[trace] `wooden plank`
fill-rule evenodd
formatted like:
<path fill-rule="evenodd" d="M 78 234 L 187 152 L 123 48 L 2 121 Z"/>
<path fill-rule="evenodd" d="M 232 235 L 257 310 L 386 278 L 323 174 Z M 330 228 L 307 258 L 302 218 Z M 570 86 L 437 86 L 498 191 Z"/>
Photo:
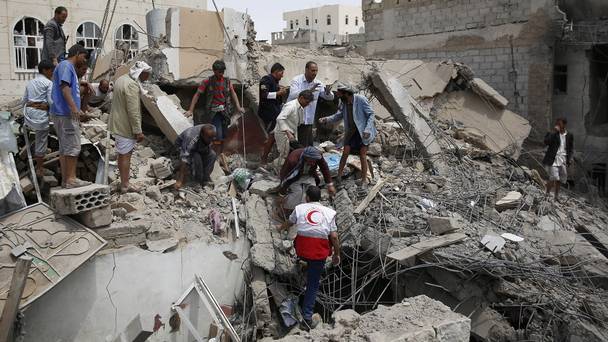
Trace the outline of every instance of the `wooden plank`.
<path fill-rule="evenodd" d="M 386 180 L 382 179 L 378 181 L 378 182 L 371 190 L 365 198 L 357 207 L 354 211 L 355 214 L 360 214 L 373 200 L 381 189 L 384 184 Z"/>
<path fill-rule="evenodd" d="M 387 257 L 397 261 L 401 263 L 405 263 L 412 258 L 418 255 L 429 251 L 433 249 L 445 246 L 464 240 L 467 236 L 463 233 L 453 233 L 422 241 L 390 254 Z"/>
<path fill-rule="evenodd" d="M 11 336 L 14 322 L 18 312 L 20 302 L 30 269 L 32 261 L 32 258 L 28 257 L 21 257 L 17 259 L 6 302 L 5 303 L 2 314 L 0 317 L 0 342 L 7 342 Z"/>

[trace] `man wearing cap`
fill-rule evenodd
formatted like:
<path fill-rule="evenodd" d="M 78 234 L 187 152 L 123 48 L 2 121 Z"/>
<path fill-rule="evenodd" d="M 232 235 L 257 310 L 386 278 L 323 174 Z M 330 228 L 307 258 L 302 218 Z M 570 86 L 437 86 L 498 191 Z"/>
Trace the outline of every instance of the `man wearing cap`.
<path fill-rule="evenodd" d="M 222 157 L 223 148 L 223 144 L 231 120 L 232 106 L 233 101 L 237 112 L 241 113 L 245 112 L 239 102 L 238 97 L 229 79 L 224 77 L 226 66 L 223 60 L 216 60 L 212 66 L 214 75 L 203 81 L 192 99 L 189 109 L 185 114 L 188 117 L 193 116 L 196 105 L 202 95 L 205 102 L 203 113 L 198 113 L 194 114 L 194 125 L 202 124 L 203 120 L 206 115 L 212 115 L 212 123 L 216 128 L 217 135 L 214 143 L 216 151 Z"/>
<path fill-rule="evenodd" d="M 59 150 L 62 181 L 62 186 L 66 188 L 73 188 L 85 186 L 91 184 L 89 182 L 76 178 L 76 169 L 78 157 L 81 149 L 80 138 L 80 121 L 83 114 L 80 109 L 81 105 L 80 90 L 80 85 L 76 70 L 79 66 L 86 63 L 87 51 L 80 44 L 75 44 L 68 50 L 68 58 L 58 64 L 53 73 L 52 98 L 52 104 L 50 108 L 51 120 L 53 122 L 59 142 Z"/>
<path fill-rule="evenodd" d="M 144 141 L 141 123 L 140 92 L 141 86 L 141 82 L 145 82 L 149 77 L 152 68 L 146 63 L 138 60 L 128 73 L 118 78 L 115 83 L 113 99 L 109 123 L 109 129 L 115 138 L 116 148 L 118 155 L 118 165 L 120 176 L 120 191 L 124 193 L 138 190 L 129 185 L 131 155 L 136 143 Z"/>
<path fill-rule="evenodd" d="M 312 146 L 313 142 L 313 126 L 315 118 L 317 103 L 319 96 L 326 100 L 332 101 L 335 97 L 331 91 L 331 85 L 326 86 L 320 81 L 316 79 L 318 71 L 318 67 L 316 63 L 312 61 L 308 61 L 305 66 L 305 73 L 297 76 L 291 81 L 290 88 L 290 93 L 287 102 L 296 99 L 302 91 L 309 90 L 313 92 L 314 99 L 305 110 L 304 122 L 299 128 L 298 139 L 303 146 Z"/>
<path fill-rule="evenodd" d="M 329 169 L 328 165 L 319 150 L 314 147 L 298 148 L 291 152 L 285 161 L 280 171 L 279 176 L 281 183 L 274 191 L 278 191 L 280 195 L 287 196 L 283 204 L 283 209 L 288 210 L 293 210 L 297 204 L 303 203 L 306 190 L 309 186 L 314 185 L 318 186 L 321 181 L 317 171 L 319 169 L 322 174 L 328 190 L 331 195 L 335 194 L 335 189 Z"/>
<path fill-rule="evenodd" d="M 319 124 L 335 123 L 342 119 L 344 123 L 344 147 L 338 171 L 338 179 L 340 180 L 349 155 L 353 151 L 359 151 L 361 167 L 361 180 L 362 184 L 368 184 L 367 174 L 368 170 L 367 157 L 367 152 L 369 144 L 373 142 L 377 134 L 375 126 L 374 112 L 368 100 L 363 96 L 355 93 L 355 89 L 351 86 L 347 84 L 339 84 L 336 93 L 340 100 L 340 104 L 337 112 L 331 116 L 319 119 Z"/>

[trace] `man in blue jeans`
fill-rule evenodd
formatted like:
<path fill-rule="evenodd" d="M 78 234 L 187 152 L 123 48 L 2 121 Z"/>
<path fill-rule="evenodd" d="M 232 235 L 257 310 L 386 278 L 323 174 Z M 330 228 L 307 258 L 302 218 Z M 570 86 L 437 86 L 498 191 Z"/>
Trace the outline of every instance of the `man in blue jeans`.
<path fill-rule="evenodd" d="M 325 265 L 325 261 L 331 254 L 333 265 L 340 265 L 340 246 L 335 219 L 336 211 L 319 203 L 321 196 L 321 190 L 315 186 L 309 186 L 306 192 L 306 202 L 296 206 L 287 222 L 281 228 L 286 229 L 294 225 L 297 229 L 297 235 L 295 239 L 295 247 L 298 257 L 307 262 L 307 282 L 304 300 L 302 308 L 303 321 L 299 326 L 305 330 L 310 330 L 313 326 L 312 317 L 321 275 Z"/>

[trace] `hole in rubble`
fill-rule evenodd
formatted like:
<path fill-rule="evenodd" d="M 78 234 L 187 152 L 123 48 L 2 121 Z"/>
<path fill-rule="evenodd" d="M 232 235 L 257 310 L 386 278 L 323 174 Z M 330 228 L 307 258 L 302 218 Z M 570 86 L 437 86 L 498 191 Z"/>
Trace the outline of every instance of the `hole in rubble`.
<path fill-rule="evenodd" d="M 382 265 L 379 257 L 348 247 L 343 247 L 341 265 L 337 267 L 328 267 L 322 277 L 315 311 L 323 314 L 324 321 L 330 320 L 332 313 L 338 309 L 353 309 L 361 314 L 375 309 L 378 305 L 391 305 L 395 303 L 392 279 L 388 279 L 378 275 L 372 275 L 376 270 L 381 269 Z"/>
<path fill-rule="evenodd" d="M 75 200 L 79 200 L 82 199 L 82 195 L 78 194 L 80 195 L 75 196 Z"/>
<path fill-rule="evenodd" d="M 87 199 L 91 197 L 91 194 L 90 193 L 86 193 L 82 195 L 83 197 Z"/>
<path fill-rule="evenodd" d="M 99 196 L 100 194 L 100 192 L 96 191 L 91 194 L 94 196 Z"/>
<path fill-rule="evenodd" d="M 519 305 L 515 304 L 514 305 L 504 304 L 495 304 L 492 308 L 505 317 L 506 320 L 517 330 L 526 329 L 534 312 L 534 309 L 528 306 Z"/>
<path fill-rule="evenodd" d="M 86 208 L 83 206 L 77 206 L 77 210 L 80 211 Z"/>

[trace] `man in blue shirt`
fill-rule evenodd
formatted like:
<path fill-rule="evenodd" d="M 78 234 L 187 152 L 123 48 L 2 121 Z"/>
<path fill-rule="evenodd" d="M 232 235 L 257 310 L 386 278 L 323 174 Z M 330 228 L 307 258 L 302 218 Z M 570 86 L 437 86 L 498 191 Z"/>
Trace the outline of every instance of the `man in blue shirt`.
<path fill-rule="evenodd" d="M 68 59 L 59 63 L 55 69 L 53 76 L 52 105 L 50 111 L 51 116 L 59 141 L 59 149 L 62 180 L 62 186 L 65 188 L 74 188 L 88 185 L 91 183 L 76 178 L 76 168 L 78 157 L 80 153 L 80 130 L 79 121 L 82 114 L 80 109 L 81 105 L 80 88 L 79 80 L 76 72 L 76 68 L 86 62 L 87 52 L 83 46 L 76 44 L 71 47 L 68 52 Z"/>

